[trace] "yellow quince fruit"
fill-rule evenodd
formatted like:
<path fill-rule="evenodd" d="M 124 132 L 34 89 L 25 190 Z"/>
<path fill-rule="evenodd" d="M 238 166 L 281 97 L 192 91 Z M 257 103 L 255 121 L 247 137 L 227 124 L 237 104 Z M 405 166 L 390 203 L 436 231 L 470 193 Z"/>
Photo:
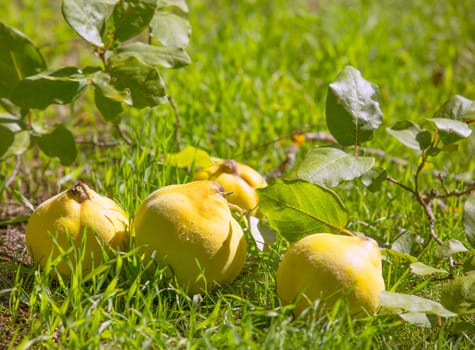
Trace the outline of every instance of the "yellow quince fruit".
<path fill-rule="evenodd" d="M 43 267 L 49 258 L 54 259 L 61 254 L 60 250 L 67 251 L 71 246 L 71 242 L 78 250 L 85 240 L 85 246 L 84 259 L 80 262 L 84 272 L 90 271 L 92 267 L 100 265 L 103 260 L 103 251 L 98 239 L 107 247 L 121 248 L 125 242 L 128 225 L 128 219 L 126 213 L 112 200 L 98 194 L 80 181 L 71 188 L 56 195 L 43 202 L 33 211 L 26 228 L 26 244 L 33 261 Z M 64 259 L 57 266 L 58 272 L 64 276 L 70 275 L 72 271 Z M 76 264 L 75 255 L 71 252 L 69 256 L 73 264 Z"/>
<path fill-rule="evenodd" d="M 200 171 L 195 174 L 194 180 L 209 180 L 217 182 L 223 187 L 225 192 L 230 193 L 225 197 L 229 202 L 236 205 L 245 210 L 251 210 L 256 208 L 258 204 L 258 197 L 256 189 L 267 186 L 266 181 L 262 175 L 252 168 L 246 165 L 231 159 L 223 160 L 214 158 L 215 164 Z"/>
<path fill-rule="evenodd" d="M 179 285 L 193 293 L 197 293 L 204 289 L 211 290 L 221 283 L 233 281 L 241 271 L 247 256 L 247 244 L 242 229 L 237 221 L 233 218 L 227 201 L 223 196 L 223 187 L 216 183 L 211 181 L 196 181 L 190 183 L 166 186 L 157 190 L 144 199 L 136 212 L 134 225 L 137 245 L 143 246 L 147 258 L 154 256 L 160 266 L 169 266 Z"/>
<path fill-rule="evenodd" d="M 382 272 L 381 255 L 378 243 L 369 237 L 346 236 L 327 233 L 319 233 L 307 236 L 293 244 L 284 255 L 277 272 L 277 293 L 283 304 L 286 305 L 296 301 L 295 314 L 299 314 L 315 300 L 320 299 L 327 308 L 331 308 L 338 297 L 340 292 L 347 293 L 350 312 L 357 313 L 364 311 L 373 314 L 379 306 L 379 295 L 385 288 Z"/>

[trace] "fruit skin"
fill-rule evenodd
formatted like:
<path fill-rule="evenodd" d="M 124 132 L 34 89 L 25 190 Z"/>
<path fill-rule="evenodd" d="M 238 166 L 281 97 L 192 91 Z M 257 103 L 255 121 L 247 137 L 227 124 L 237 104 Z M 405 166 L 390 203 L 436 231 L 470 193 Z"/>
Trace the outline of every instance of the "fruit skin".
<path fill-rule="evenodd" d="M 121 248 L 125 242 L 128 225 L 128 219 L 126 213 L 112 200 L 98 194 L 83 183 L 79 182 L 70 189 L 62 192 L 50 198 L 39 205 L 32 214 L 26 227 L 26 245 L 34 261 L 44 268 L 49 257 L 55 258 L 61 253 L 50 235 L 56 236 L 57 244 L 65 251 L 71 247 L 68 234 L 77 248 L 81 247 L 83 239 L 86 234 L 85 254 L 81 269 L 86 272 L 91 270 L 93 266 L 97 266 L 103 261 L 103 255 L 101 247 L 97 241 L 96 234 L 105 245 L 115 248 Z M 66 261 L 61 261 L 57 266 L 59 273 L 64 276 L 68 276 L 72 272 Z M 69 255 L 75 264 L 73 252 Z"/>
<path fill-rule="evenodd" d="M 209 180 L 217 182 L 223 187 L 225 192 L 230 193 L 225 197 L 229 202 L 238 206 L 246 210 L 251 210 L 257 207 L 258 199 L 256 189 L 267 186 L 266 180 L 255 169 L 231 159 L 223 160 L 214 158 L 215 164 L 196 173 L 193 180 Z"/>
<path fill-rule="evenodd" d="M 338 297 L 333 293 L 348 289 L 348 300 L 351 313 L 357 313 L 364 310 L 371 314 L 375 312 L 379 305 L 379 295 L 385 288 L 384 281 L 382 277 L 381 254 L 377 243 L 369 237 L 346 236 L 327 233 L 318 233 L 307 236 L 293 244 L 284 255 L 277 272 L 277 294 L 284 305 L 293 303 L 302 293 L 306 294 L 298 299 L 295 310 L 296 315 L 300 314 L 309 304 L 308 300 L 313 301 L 320 298 L 324 301 L 327 308 L 331 308 Z"/>
<path fill-rule="evenodd" d="M 145 256 L 150 257 L 153 251 L 157 251 L 155 257 L 159 265 L 166 264 L 171 267 L 179 285 L 193 293 L 197 293 L 204 289 L 212 290 L 221 282 L 232 282 L 240 272 L 245 262 L 247 255 L 247 243 L 239 223 L 233 218 L 227 201 L 223 196 L 223 188 L 215 182 L 205 180 L 176 185 L 171 185 L 163 187 L 150 194 L 142 203 L 136 212 L 134 225 L 137 246 L 144 245 Z M 200 278 L 202 272 L 207 282 Z"/>

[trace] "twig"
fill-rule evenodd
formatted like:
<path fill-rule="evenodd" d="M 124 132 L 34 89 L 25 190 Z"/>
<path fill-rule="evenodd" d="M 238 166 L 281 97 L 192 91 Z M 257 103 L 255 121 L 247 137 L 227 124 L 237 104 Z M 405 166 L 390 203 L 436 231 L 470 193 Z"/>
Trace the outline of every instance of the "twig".
<path fill-rule="evenodd" d="M 179 134 L 181 126 L 181 120 L 179 112 L 177 107 L 172 96 L 168 95 L 167 98 L 173 110 L 175 117 L 175 121 L 174 136 L 178 151 L 182 150 L 181 149 L 180 139 Z"/>
<path fill-rule="evenodd" d="M 287 150 L 286 154 L 286 158 L 284 160 L 278 167 L 278 168 L 272 171 L 268 174 L 267 179 L 275 179 L 282 176 L 285 172 L 291 169 L 295 163 L 296 155 L 298 151 L 298 147 L 296 147 L 293 143 Z"/>
<path fill-rule="evenodd" d="M 121 144 L 121 142 L 119 141 L 105 142 L 101 142 L 90 140 L 77 140 L 75 141 L 77 144 L 90 145 L 95 147 L 104 148 L 108 148 L 117 146 Z"/>
<path fill-rule="evenodd" d="M 386 176 L 386 180 L 392 183 L 397 185 L 398 186 L 411 193 L 414 195 L 416 195 L 415 191 L 411 188 L 401 183 L 397 180 L 389 176 Z"/>
<path fill-rule="evenodd" d="M 443 190 L 447 191 L 445 193 L 441 193 L 436 190 L 438 189 L 434 189 L 427 195 L 431 198 L 443 199 L 451 197 L 459 197 L 470 194 L 473 191 L 475 191 L 475 183 L 471 183 L 468 187 L 462 190 L 458 190 L 448 191 L 445 189 Z"/>

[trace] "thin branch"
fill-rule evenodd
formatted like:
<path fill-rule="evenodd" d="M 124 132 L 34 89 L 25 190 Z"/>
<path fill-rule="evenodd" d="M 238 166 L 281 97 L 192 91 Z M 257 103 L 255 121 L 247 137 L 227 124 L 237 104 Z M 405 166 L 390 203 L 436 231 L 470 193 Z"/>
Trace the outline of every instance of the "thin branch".
<path fill-rule="evenodd" d="M 419 193 L 419 177 L 426 163 L 427 158 L 426 157 L 425 153 L 422 153 L 422 157 L 421 161 L 418 166 L 416 172 L 414 176 L 414 183 L 415 183 L 414 187 L 414 191 L 417 193 Z"/>
<path fill-rule="evenodd" d="M 78 140 L 74 141 L 78 144 L 89 145 L 96 147 L 103 148 L 108 148 L 115 147 L 121 144 L 121 142 L 119 141 L 104 142 L 89 140 Z"/>
<path fill-rule="evenodd" d="M 269 179 L 275 179 L 280 177 L 286 172 L 292 168 L 295 163 L 296 157 L 296 155 L 298 151 L 298 147 L 293 144 L 287 149 L 286 156 L 286 157 L 283 161 L 278 167 L 278 168 L 270 172 L 267 177 Z"/>
<path fill-rule="evenodd" d="M 395 184 L 405 190 L 409 192 L 415 196 L 416 196 L 416 194 L 415 190 L 403 184 L 397 180 L 389 176 L 386 176 L 386 180 L 394 184 Z"/>
<path fill-rule="evenodd" d="M 470 194 L 473 191 L 475 191 L 475 183 L 471 183 L 466 189 L 460 190 L 447 191 L 443 193 L 438 192 L 435 188 L 427 195 L 431 198 L 443 199 L 451 197 L 459 197 Z"/>

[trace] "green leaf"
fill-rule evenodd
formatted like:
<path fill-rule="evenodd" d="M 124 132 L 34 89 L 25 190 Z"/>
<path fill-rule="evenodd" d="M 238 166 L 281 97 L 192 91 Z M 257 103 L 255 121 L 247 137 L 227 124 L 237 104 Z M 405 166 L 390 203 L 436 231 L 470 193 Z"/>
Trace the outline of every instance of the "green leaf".
<path fill-rule="evenodd" d="M 365 173 L 361 176 L 361 180 L 364 186 L 367 187 L 370 192 L 376 192 L 380 190 L 383 183 L 386 179 L 387 173 L 385 169 L 377 167 L 372 167 L 369 171 Z"/>
<path fill-rule="evenodd" d="M 122 104 L 104 96 L 104 95 L 100 89 L 95 89 L 94 96 L 96 106 L 105 120 L 114 124 L 119 124 L 122 118 L 121 114 L 123 111 Z"/>
<path fill-rule="evenodd" d="M 475 101 L 471 100 L 459 95 L 455 95 L 450 99 L 443 104 L 435 113 L 433 117 L 436 118 L 445 118 L 462 121 L 471 121 L 475 120 Z"/>
<path fill-rule="evenodd" d="M 437 259 L 442 259 L 447 258 L 457 253 L 464 252 L 468 251 L 468 250 L 463 244 L 463 243 L 455 239 L 450 239 L 450 240 L 443 242 L 443 244 L 438 247 L 437 248 L 434 253 L 434 257 Z"/>
<path fill-rule="evenodd" d="M 13 145 L 15 137 L 14 133 L 9 129 L 1 124 L 0 125 L 0 160 L 4 160 L 2 159 L 9 157 L 8 152 L 11 146 Z"/>
<path fill-rule="evenodd" d="M 472 271 L 461 277 L 458 277 L 448 283 L 443 289 L 441 297 L 441 303 L 448 309 L 459 314 L 475 314 L 475 271 Z"/>
<path fill-rule="evenodd" d="M 383 291 L 380 295 L 380 302 L 383 312 L 396 314 L 407 313 L 419 313 L 432 314 L 444 317 L 451 317 L 456 316 L 456 314 L 448 310 L 439 303 L 432 300 L 413 295 L 393 292 Z"/>
<path fill-rule="evenodd" d="M 438 131 L 440 138 L 445 145 L 447 145 L 468 137 L 471 135 L 472 131 L 467 124 L 462 121 L 444 118 L 428 118 L 427 120 L 433 124 Z"/>
<path fill-rule="evenodd" d="M 191 63 L 191 59 L 183 48 L 174 48 L 153 46 L 143 43 L 138 42 L 122 47 L 116 50 L 115 53 L 117 59 L 125 59 L 129 57 L 135 57 L 143 63 L 152 66 L 170 68 L 177 68 L 185 66 Z"/>
<path fill-rule="evenodd" d="M 70 67 L 67 67 L 56 70 L 43 72 L 39 74 L 22 79 L 13 92 L 11 98 L 14 103 L 26 109 L 32 108 L 43 109 L 52 104 L 66 104 L 70 103 L 80 95 L 88 85 L 88 81 L 78 68 Z"/>
<path fill-rule="evenodd" d="M 43 134 L 36 135 L 36 141 L 41 149 L 47 156 L 52 157 L 56 157 L 60 159 L 61 164 L 66 165 L 71 165 L 77 157 L 77 153 L 76 144 L 72 134 L 69 130 L 62 125 L 57 125 L 51 132 Z"/>
<path fill-rule="evenodd" d="M 423 276 L 430 275 L 437 273 L 447 273 L 447 271 L 443 269 L 433 268 L 435 267 L 430 266 L 418 261 L 419 262 L 415 262 L 410 265 L 411 272 L 417 275 Z"/>
<path fill-rule="evenodd" d="M 360 72 L 351 66 L 347 66 L 337 77 L 335 81 L 329 85 L 326 106 L 326 117 L 327 127 L 338 142 L 344 146 L 359 145 L 372 139 L 375 131 L 381 123 L 383 117 L 378 100 L 378 88 L 363 78 Z"/>
<path fill-rule="evenodd" d="M 415 245 L 420 242 L 421 238 L 416 234 L 414 232 L 406 231 L 405 231 L 392 243 L 391 248 L 394 250 L 401 252 L 401 253 L 412 254 L 414 245 Z"/>
<path fill-rule="evenodd" d="M 417 261 L 417 258 L 409 254 L 405 253 L 392 249 L 391 249 L 386 248 L 381 250 L 382 255 L 385 256 L 390 256 L 398 261 L 401 260 L 407 261 L 412 263 Z"/>
<path fill-rule="evenodd" d="M 297 176 L 310 182 L 326 186 L 333 187 L 344 181 L 351 180 L 360 176 L 370 170 L 374 164 L 375 160 L 371 157 L 356 157 L 336 148 L 328 147 L 316 147 L 308 152 L 297 170 Z"/>
<path fill-rule="evenodd" d="M 189 43 L 191 32 L 191 24 L 187 19 L 175 13 L 158 9 L 156 12 L 150 23 L 152 30 L 151 34 L 152 38 L 156 40 L 164 46 L 181 48 L 186 47 Z"/>
<path fill-rule="evenodd" d="M 430 131 L 426 130 L 422 130 L 421 132 L 416 135 L 416 139 L 419 145 L 421 150 L 424 150 L 431 147 L 432 143 L 432 135 Z M 427 152 L 430 153 L 430 150 Z"/>
<path fill-rule="evenodd" d="M 322 186 L 309 183 L 303 180 L 278 180 L 273 184 L 257 190 L 260 201 L 259 206 L 260 210 L 268 219 L 271 226 L 285 238 L 290 242 L 294 242 L 309 234 L 321 232 L 347 232 L 345 227 L 348 221 L 348 214 L 345 207 L 336 193 Z"/>
<path fill-rule="evenodd" d="M 90 43 L 99 47 L 104 47 L 104 43 L 102 39 L 102 33 L 104 32 L 107 19 L 112 13 L 115 4 L 119 0 L 111 1 L 102 1 L 98 0 L 94 1 L 86 0 L 63 0 L 62 5 L 62 12 L 66 21 L 73 29 L 77 34 Z"/>
<path fill-rule="evenodd" d="M 27 150 L 30 145 L 30 131 L 24 129 L 22 124 L 20 120 L 12 115 L 6 114 L 0 114 L 0 160 L 6 159 L 11 156 L 18 155 L 23 153 Z"/>
<path fill-rule="evenodd" d="M 46 63 L 38 48 L 33 44 L 31 40 L 18 30 L 1 22 L 0 23 L 0 98 L 4 97 L 8 99 L 12 91 L 20 80 L 28 76 L 36 74 L 46 68 Z"/>
<path fill-rule="evenodd" d="M 203 168 L 211 166 L 213 163 L 212 159 L 206 151 L 191 146 L 187 146 L 178 153 L 170 153 L 166 155 L 164 163 L 171 166 L 176 167 L 182 168 L 195 166 L 197 168 Z"/>
<path fill-rule="evenodd" d="M 463 221 L 465 232 L 469 242 L 475 248 L 475 193 L 472 192 L 468 197 L 464 204 Z"/>
<path fill-rule="evenodd" d="M 130 90 L 127 89 L 123 91 L 117 90 L 112 84 L 110 75 L 102 71 L 99 71 L 92 74 L 87 78 L 91 79 L 93 86 L 100 91 L 101 94 L 108 99 L 118 102 L 127 104 L 132 106 L 132 100 Z"/>
<path fill-rule="evenodd" d="M 185 0 L 158 0 L 158 4 L 157 7 L 160 8 L 172 7 L 176 9 L 177 9 L 183 13 L 188 13 L 189 9 Z"/>
<path fill-rule="evenodd" d="M 417 124 L 407 120 L 402 120 L 395 123 L 392 127 L 387 129 L 387 132 L 394 137 L 400 142 L 404 145 L 412 149 L 417 150 L 421 150 L 421 146 L 417 138 L 418 134 L 420 134 L 423 130 Z"/>
<path fill-rule="evenodd" d="M 115 58 L 110 58 L 109 65 L 109 72 L 111 76 L 111 83 L 116 89 L 123 90 L 130 90 L 133 107 L 140 108 L 150 107 L 167 102 L 165 85 L 158 71 L 155 67 L 145 64 L 135 57 Z"/>
<path fill-rule="evenodd" d="M 120 0 L 114 9 L 113 17 L 115 28 L 115 39 L 122 42 L 132 38 L 140 34 L 149 24 L 154 15 L 157 5 L 157 0 Z"/>

